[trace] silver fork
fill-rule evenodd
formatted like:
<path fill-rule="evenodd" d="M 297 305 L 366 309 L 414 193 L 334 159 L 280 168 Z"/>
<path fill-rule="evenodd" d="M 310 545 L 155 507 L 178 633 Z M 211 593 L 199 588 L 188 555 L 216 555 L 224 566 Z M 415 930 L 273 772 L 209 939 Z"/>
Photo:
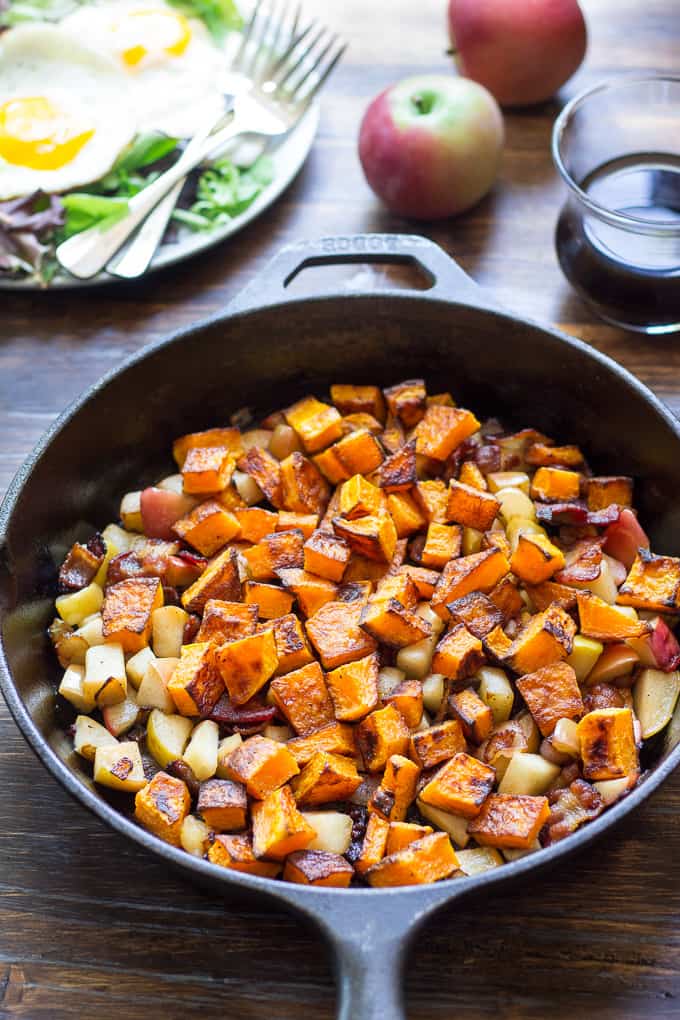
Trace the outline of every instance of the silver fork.
<path fill-rule="evenodd" d="M 281 55 L 273 54 L 267 30 L 272 18 L 265 21 L 264 2 L 260 0 L 246 29 L 234 62 L 234 69 L 252 83 L 248 91 L 237 92 L 234 97 L 232 122 L 211 135 L 199 150 L 187 149 L 172 167 L 129 201 L 127 215 L 106 228 L 97 225 L 71 237 L 57 248 L 56 255 L 61 266 L 77 278 L 90 279 L 100 272 L 166 196 L 185 179 L 188 173 L 238 135 L 249 134 L 270 138 L 283 135 L 297 124 L 342 57 L 346 47 L 337 37 L 312 24 L 298 32 L 299 11 L 294 17 L 291 38 Z M 281 17 L 274 22 L 275 36 L 283 30 L 287 0 L 283 0 Z"/>

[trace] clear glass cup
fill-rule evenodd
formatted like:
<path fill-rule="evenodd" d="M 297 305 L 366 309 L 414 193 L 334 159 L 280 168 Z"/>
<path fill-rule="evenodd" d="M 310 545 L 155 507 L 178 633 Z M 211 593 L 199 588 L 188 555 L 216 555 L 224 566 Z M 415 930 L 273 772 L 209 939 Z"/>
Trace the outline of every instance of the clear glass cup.
<path fill-rule="evenodd" d="M 554 162 L 569 190 L 556 229 L 556 249 L 563 273 L 585 301 L 605 320 L 646 334 L 662 334 L 680 331 L 680 76 L 668 75 L 648 76 L 624 76 L 585 91 L 566 106 L 554 124 L 552 146 Z"/>

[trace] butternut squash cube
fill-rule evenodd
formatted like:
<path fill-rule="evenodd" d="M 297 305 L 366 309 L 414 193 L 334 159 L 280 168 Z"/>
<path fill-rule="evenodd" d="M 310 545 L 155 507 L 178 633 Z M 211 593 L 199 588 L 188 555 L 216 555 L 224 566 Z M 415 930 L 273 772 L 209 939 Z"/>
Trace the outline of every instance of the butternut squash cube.
<path fill-rule="evenodd" d="M 262 688 L 274 673 L 279 662 L 274 634 L 269 629 L 244 638 L 234 640 L 223 645 L 214 652 L 215 662 L 232 702 L 236 705 L 245 704 Z"/>
<path fill-rule="evenodd" d="M 360 620 L 361 627 L 379 641 L 392 647 L 401 648 L 414 644 L 432 635 L 432 626 L 429 621 L 412 610 L 403 606 L 396 598 L 381 596 L 380 591 L 370 598 L 361 615 Z"/>
<path fill-rule="evenodd" d="M 337 455 L 335 446 L 332 446 L 313 457 L 313 461 L 322 474 L 332 485 L 336 485 L 350 478 L 351 472 L 345 466 Z"/>
<path fill-rule="evenodd" d="M 201 642 L 181 646 L 180 659 L 167 684 L 167 689 L 174 702 L 178 712 L 185 716 L 208 715 L 224 691 L 224 684 L 215 664 L 213 645 L 209 642 Z"/>
<path fill-rule="evenodd" d="M 218 447 L 225 448 L 234 458 L 238 458 L 243 452 L 242 437 L 239 429 L 235 427 L 225 427 L 212 429 L 185 435 L 175 440 L 173 444 L 173 456 L 180 470 L 184 465 L 187 454 L 192 448 Z"/>
<path fill-rule="evenodd" d="M 193 447 L 187 451 L 182 468 L 183 488 L 186 493 L 200 495 L 209 495 L 217 493 L 225 489 L 231 480 L 235 467 L 235 462 L 231 453 L 225 447 L 217 446 L 215 447 Z"/>
<path fill-rule="evenodd" d="M 469 631 L 464 624 L 460 623 L 454 625 L 440 640 L 435 649 L 431 668 L 433 673 L 441 674 L 453 680 L 462 680 L 472 676 L 486 662 L 482 642 Z"/>
<path fill-rule="evenodd" d="M 283 491 L 281 475 L 281 465 L 267 450 L 257 446 L 253 446 L 238 460 L 237 465 L 240 471 L 252 478 L 269 502 L 277 508 L 281 508 L 283 504 Z"/>
<path fill-rule="evenodd" d="M 543 666 L 565 659 L 572 651 L 576 626 L 570 615 L 555 602 L 545 610 L 531 617 L 526 625 L 512 643 L 503 657 L 517 673 L 524 674 L 533 672 Z"/>
<path fill-rule="evenodd" d="M 250 507 L 236 508 L 233 513 L 239 523 L 240 531 L 240 538 L 245 541 L 256 543 L 260 542 L 264 537 L 276 531 L 279 514 L 262 508 L 254 506 Z"/>
<path fill-rule="evenodd" d="M 446 878 L 458 869 L 458 860 L 448 835 L 443 832 L 436 832 L 413 842 L 404 848 L 384 858 L 367 872 L 366 877 L 370 885 L 377 888 L 426 884 Z"/>
<path fill-rule="evenodd" d="M 301 531 L 305 540 L 309 538 L 317 528 L 319 523 L 319 515 L 315 513 L 311 514 L 306 514 L 283 510 L 279 512 L 278 519 L 276 526 L 276 531 L 288 531 L 297 530 Z"/>
<path fill-rule="evenodd" d="M 244 587 L 244 600 L 247 605 L 257 606 L 259 619 L 272 619 L 290 613 L 294 599 L 294 594 L 275 585 L 252 581 L 247 581 Z"/>
<path fill-rule="evenodd" d="M 495 769 L 464 752 L 459 752 L 438 770 L 434 776 L 420 792 L 419 797 L 423 802 L 437 808 L 468 818 L 475 818 L 479 813 L 484 802 L 493 788 L 496 778 Z"/>
<path fill-rule="evenodd" d="M 346 757 L 326 752 L 320 751 L 305 765 L 299 775 L 292 780 L 291 785 L 297 804 L 302 807 L 312 807 L 327 803 L 349 799 L 357 788 L 361 785 L 362 779 L 357 770 L 354 761 Z"/>
<path fill-rule="evenodd" d="M 390 827 L 390 823 L 377 813 L 370 813 L 362 843 L 361 850 L 358 857 L 354 863 L 355 871 L 361 875 L 365 875 L 367 871 L 384 858 Z"/>
<path fill-rule="evenodd" d="M 540 467 L 532 478 L 530 493 L 532 498 L 546 502 L 568 502 L 579 498 L 581 475 L 577 472 L 553 467 Z"/>
<path fill-rule="evenodd" d="M 578 724 L 578 737 L 583 765 L 583 777 L 588 780 L 606 780 L 622 778 L 637 772 L 639 765 L 633 722 L 633 715 L 630 708 L 608 708 L 592 711 L 585 715 Z"/>
<path fill-rule="evenodd" d="M 163 591 L 160 579 L 153 577 L 134 577 L 111 585 L 106 589 L 102 611 L 102 630 L 105 641 L 120 644 L 125 652 L 136 653 L 149 644 L 152 625 L 152 613 L 163 605 Z"/>
<path fill-rule="evenodd" d="M 302 623 L 293 613 L 271 621 L 267 621 L 261 625 L 263 629 L 271 630 L 274 636 L 278 663 L 274 676 L 280 676 L 299 668 L 313 661 L 314 656 L 305 635 Z"/>
<path fill-rule="evenodd" d="M 537 585 L 526 584 L 526 591 L 536 609 L 542 612 L 555 602 L 569 613 L 576 608 L 577 602 L 575 589 L 555 581 L 545 581 Z M 524 602 L 518 611 L 526 609 Z"/>
<path fill-rule="evenodd" d="M 337 409 L 310 396 L 302 399 L 283 412 L 287 422 L 297 433 L 306 451 L 313 453 L 323 449 L 342 436 L 342 426 L 341 415 Z"/>
<path fill-rule="evenodd" d="M 547 797 L 505 794 L 495 794 L 488 798 L 477 817 L 470 823 L 468 830 L 480 845 L 508 849 L 529 849 L 535 842 L 543 826 L 550 816 L 550 809 Z"/>
<path fill-rule="evenodd" d="M 240 528 L 239 522 L 235 515 L 213 500 L 209 500 L 194 508 L 189 514 L 175 522 L 172 529 L 179 537 L 207 557 L 211 556 L 232 539 L 239 534 Z"/>
<path fill-rule="evenodd" d="M 625 476 L 610 476 L 608 477 L 588 477 L 586 484 L 588 509 L 594 511 L 608 507 L 613 503 L 623 507 L 632 507 L 633 489 L 633 479 Z"/>
<path fill-rule="evenodd" d="M 421 555 L 421 562 L 424 567 L 429 568 L 441 569 L 451 560 L 460 555 L 462 544 L 462 528 L 458 525 L 443 525 L 432 521 L 428 526 L 425 543 Z"/>
<path fill-rule="evenodd" d="M 447 608 L 454 623 L 463 623 L 473 636 L 482 639 L 496 627 L 504 624 L 504 615 L 493 602 L 491 598 L 478 591 L 474 591 L 448 604 Z"/>
<path fill-rule="evenodd" d="M 254 634 L 256 630 L 258 617 L 257 606 L 249 605 L 239 602 L 232 602 L 210 599 L 205 606 L 202 621 L 196 636 L 196 643 L 210 642 L 214 645 L 219 645 Z"/>
<path fill-rule="evenodd" d="M 282 492 L 282 505 L 285 509 L 303 514 L 320 514 L 324 512 L 330 496 L 330 492 L 328 484 L 316 465 L 301 453 L 296 450 L 283 460 L 280 465 Z"/>
<path fill-rule="evenodd" d="M 304 557 L 303 551 L 304 537 L 300 530 L 292 530 L 267 535 L 256 545 L 242 552 L 251 579 L 258 581 L 268 581 L 276 578 L 276 571 L 280 569 L 293 568 L 302 568 Z"/>
<path fill-rule="evenodd" d="M 415 798 L 417 783 L 420 773 L 420 768 L 406 757 L 396 754 L 388 759 L 381 782 L 370 797 L 367 810 L 375 812 L 390 821 L 403 821 L 410 806 Z"/>
<path fill-rule="evenodd" d="M 337 601 L 327 603 L 306 621 L 306 629 L 309 639 L 319 655 L 325 670 L 331 670 L 371 654 L 376 650 L 376 641 L 359 625 L 364 605 L 363 599 L 351 602 Z"/>
<path fill-rule="evenodd" d="M 367 558 L 381 562 L 390 562 L 394 554 L 397 541 L 397 532 L 390 514 L 386 511 L 375 515 L 371 515 L 350 521 L 339 517 L 333 518 L 332 525 L 336 535 L 344 540 L 352 550 Z"/>
<path fill-rule="evenodd" d="M 530 465 L 537 466 L 578 467 L 582 465 L 584 461 L 583 455 L 578 447 L 573 445 L 559 446 L 552 446 L 542 442 L 537 442 L 529 445 L 525 453 L 526 462 Z"/>
<path fill-rule="evenodd" d="M 467 688 L 461 691 L 450 693 L 448 701 L 449 708 L 455 719 L 460 723 L 465 738 L 473 744 L 480 745 L 490 734 L 494 723 L 492 709 L 479 696 L 473 688 Z"/>
<path fill-rule="evenodd" d="M 258 860 L 253 851 L 252 836 L 248 833 L 233 835 L 216 834 L 209 846 L 207 856 L 209 861 L 215 864 L 238 871 L 267 878 L 275 878 L 281 870 L 281 863 L 272 861 Z"/>
<path fill-rule="evenodd" d="M 450 615 L 447 604 L 468 594 L 473 591 L 490 592 L 510 570 L 510 565 L 503 553 L 496 549 L 489 549 L 448 562 L 444 568 L 436 587 L 431 602 L 432 608 L 442 619 L 447 620 Z"/>
<path fill-rule="evenodd" d="M 231 602 L 237 602 L 241 600 L 241 583 L 238 565 L 238 555 L 235 549 L 227 548 L 210 562 L 208 566 L 199 577 L 182 595 L 181 599 L 183 607 L 191 612 L 201 613 L 209 600 L 217 600 Z"/>
<path fill-rule="evenodd" d="M 256 734 L 241 743 L 232 753 L 227 761 L 225 770 L 228 774 L 227 778 L 243 784 L 251 797 L 263 800 L 272 792 L 282 786 L 299 773 L 297 763 L 285 744 Z"/>
<path fill-rule="evenodd" d="M 343 755 L 354 758 L 357 752 L 353 728 L 346 724 L 335 722 L 324 726 L 305 737 L 291 739 L 286 745 L 298 765 L 305 765 L 312 759 L 317 752 L 327 752 L 337 755 Z"/>
<path fill-rule="evenodd" d="M 348 434 L 333 446 L 333 452 L 350 476 L 356 474 L 369 475 L 380 466 L 384 458 L 383 451 L 374 435 L 366 429 L 359 429 Z"/>
<path fill-rule="evenodd" d="M 470 527 L 483 532 L 490 529 L 499 511 L 500 503 L 493 495 L 476 487 L 465 484 L 461 481 L 451 480 L 449 484 L 447 511 L 448 519 L 466 527 Z"/>
<path fill-rule="evenodd" d="M 504 663 L 513 645 L 513 641 L 507 636 L 501 626 L 497 626 L 482 639 L 483 648 L 487 656 L 493 661 Z"/>
<path fill-rule="evenodd" d="M 377 706 L 378 698 L 378 683 L 379 663 L 377 654 L 372 654 L 355 661 L 344 664 L 330 671 L 325 679 L 331 697 L 336 720 L 355 721 L 364 717 Z"/>
<path fill-rule="evenodd" d="M 586 637 L 605 642 L 615 642 L 642 637 L 650 631 L 647 623 L 629 615 L 626 611 L 611 605 L 588 591 L 578 591 L 577 598 L 581 633 Z"/>
<path fill-rule="evenodd" d="M 331 388 L 331 399 L 342 415 L 361 413 L 370 414 L 381 422 L 385 420 L 386 411 L 385 402 L 381 391 L 377 386 L 369 385 L 356 385 L 334 384 Z"/>
<path fill-rule="evenodd" d="M 384 497 L 379 488 L 368 481 L 360 474 L 356 474 L 343 483 L 340 492 L 340 512 L 341 516 L 351 520 L 357 518 L 377 513 L 383 505 Z"/>
<path fill-rule="evenodd" d="M 389 830 L 385 852 L 388 856 L 404 848 L 419 839 L 432 834 L 433 830 L 431 826 L 405 822 L 401 821 L 390 822 Z"/>
<path fill-rule="evenodd" d="M 284 881 L 320 887 L 347 888 L 354 874 L 354 870 L 349 862 L 341 854 L 320 850 L 302 850 L 294 852 L 288 856 L 284 869 L 283 877 Z"/>
<path fill-rule="evenodd" d="M 420 379 L 410 379 L 383 390 L 390 414 L 396 418 L 407 428 L 412 428 L 423 418 L 426 408 L 426 390 L 424 380 Z"/>
<path fill-rule="evenodd" d="M 516 684 L 543 736 L 550 736 L 560 718 L 574 719 L 583 714 L 584 706 L 574 670 L 567 662 L 555 662 L 519 678 Z"/>
<path fill-rule="evenodd" d="M 366 429 L 374 435 L 379 436 L 383 429 L 382 423 L 372 415 L 364 412 L 358 412 L 344 416 L 342 421 L 344 434 L 361 429 Z"/>
<path fill-rule="evenodd" d="M 334 721 L 333 707 L 322 669 L 316 661 L 299 668 L 273 680 L 270 687 L 270 694 L 277 706 L 298 735 L 305 736 Z"/>
<path fill-rule="evenodd" d="M 680 558 L 654 555 L 644 548 L 640 548 L 624 583 L 620 588 L 617 602 L 621 605 L 631 606 L 650 611 L 677 613 L 680 608 Z"/>
<path fill-rule="evenodd" d="M 335 583 L 299 568 L 285 568 L 277 571 L 277 575 L 285 588 L 292 592 L 296 599 L 300 610 L 307 618 L 315 614 L 322 606 L 336 598 L 338 589 Z"/>
<path fill-rule="evenodd" d="M 539 584 L 547 580 L 564 567 L 565 559 L 563 552 L 544 535 L 539 533 L 519 533 L 517 545 L 510 561 L 511 569 L 522 581 L 532 584 Z"/>
<path fill-rule="evenodd" d="M 375 711 L 359 722 L 355 730 L 355 738 L 367 771 L 374 772 L 382 770 L 391 756 L 395 754 L 406 755 L 409 744 L 410 731 L 401 713 L 391 704 L 383 708 Z"/>
<path fill-rule="evenodd" d="M 341 581 L 351 554 L 350 547 L 343 539 L 324 531 L 317 530 L 304 544 L 304 569 L 310 573 L 337 582 Z"/>
<path fill-rule="evenodd" d="M 404 444 L 382 462 L 378 477 L 380 486 L 384 492 L 389 494 L 402 493 L 412 488 L 417 483 L 416 454 L 416 445 L 414 440 Z"/>
<path fill-rule="evenodd" d="M 466 744 L 465 738 L 461 724 L 457 719 L 451 719 L 411 734 L 410 743 L 410 754 L 414 761 L 424 770 L 428 770 L 452 758 L 458 753 L 465 750 Z"/>
<path fill-rule="evenodd" d="M 161 771 L 157 773 L 149 783 L 135 794 L 135 817 L 147 829 L 164 841 L 179 848 L 182 825 L 191 808 L 191 798 L 185 782 Z"/>
<path fill-rule="evenodd" d="M 251 811 L 253 827 L 253 851 L 256 857 L 282 860 L 291 853 L 303 849 L 315 838 L 316 832 L 299 811 L 289 786 L 283 786 L 273 791 L 260 802 L 253 804 Z"/>
<path fill-rule="evenodd" d="M 458 481 L 463 485 L 482 491 L 488 491 L 488 486 L 487 481 L 477 464 L 473 461 L 466 461 L 461 464 Z"/>
<path fill-rule="evenodd" d="M 511 619 L 517 618 L 526 607 L 523 599 L 519 591 L 516 579 L 506 575 L 488 594 L 489 599 L 499 610 L 503 615 L 503 622 L 506 623 Z M 549 600 L 545 605 L 536 607 L 541 610 L 547 608 L 552 600 Z"/>
<path fill-rule="evenodd" d="M 387 508 L 391 516 L 399 539 L 407 537 L 424 528 L 427 522 L 420 507 L 408 492 L 397 492 L 390 494 L 387 498 Z"/>
<path fill-rule="evenodd" d="M 433 480 L 419 481 L 416 486 L 416 492 L 418 500 L 422 506 L 427 521 L 442 524 L 448 523 L 448 490 L 446 484 L 438 478 Z"/>
<path fill-rule="evenodd" d="M 383 700 L 384 705 L 393 704 L 404 718 L 410 730 L 417 729 L 423 715 L 423 686 L 419 679 L 407 678 L 397 685 Z"/>
<path fill-rule="evenodd" d="M 209 780 L 201 784 L 197 804 L 197 810 L 211 830 L 220 832 L 237 831 L 246 828 L 248 807 L 245 787 L 240 783 L 218 778 Z"/>
<path fill-rule="evenodd" d="M 416 453 L 440 461 L 446 460 L 454 450 L 479 429 L 480 424 L 476 417 L 469 410 L 434 404 L 428 406 L 423 417 L 415 428 Z"/>

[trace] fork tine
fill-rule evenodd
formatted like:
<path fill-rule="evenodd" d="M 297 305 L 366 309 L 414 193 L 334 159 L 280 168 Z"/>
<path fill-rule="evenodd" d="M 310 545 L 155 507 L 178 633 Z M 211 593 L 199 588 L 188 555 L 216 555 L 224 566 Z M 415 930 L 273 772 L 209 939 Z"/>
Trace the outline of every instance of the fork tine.
<path fill-rule="evenodd" d="M 259 11 L 264 1 L 265 0 L 257 0 L 252 12 L 251 16 L 248 21 L 242 34 L 241 41 L 232 61 L 232 66 L 236 69 L 240 65 L 242 58 L 245 54 L 249 42 L 258 16 Z"/>
<path fill-rule="evenodd" d="M 250 56 L 245 50 L 243 65 L 241 69 L 242 73 L 254 80 L 256 69 L 266 44 L 268 28 L 271 22 L 271 5 L 269 11 L 265 10 L 265 0 L 258 0 L 255 15 L 254 25 L 250 41 Z"/>
<path fill-rule="evenodd" d="M 331 35 L 326 43 L 311 64 L 304 68 L 302 74 L 299 78 L 296 83 L 289 85 L 289 91 L 290 97 L 293 101 L 296 95 L 300 93 L 303 87 L 310 79 L 310 78 L 322 64 L 331 50 L 340 38 L 336 35 Z"/>
<path fill-rule="evenodd" d="M 300 16 L 300 7 L 298 7 L 296 14 L 291 41 L 286 49 L 280 56 L 269 70 L 272 80 L 276 80 L 276 74 L 281 70 L 297 48 L 309 34 L 316 25 L 315 21 L 310 22 L 307 26 L 296 35 L 297 24 Z"/>
<path fill-rule="evenodd" d="M 288 68 L 284 67 L 281 69 L 283 73 L 279 78 L 274 77 L 278 90 L 285 89 L 286 84 L 305 63 L 316 47 L 321 41 L 327 33 L 327 29 L 322 25 L 314 35 L 311 40 L 292 65 Z"/>
<path fill-rule="evenodd" d="M 326 82 L 348 48 L 348 43 L 342 43 L 327 64 L 325 68 L 318 77 L 313 86 L 302 95 L 300 95 L 300 91 L 301 87 L 309 76 L 307 76 L 302 80 L 296 89 L 293 97 L 295 102 L 307 105 L 313 100 Z"/>

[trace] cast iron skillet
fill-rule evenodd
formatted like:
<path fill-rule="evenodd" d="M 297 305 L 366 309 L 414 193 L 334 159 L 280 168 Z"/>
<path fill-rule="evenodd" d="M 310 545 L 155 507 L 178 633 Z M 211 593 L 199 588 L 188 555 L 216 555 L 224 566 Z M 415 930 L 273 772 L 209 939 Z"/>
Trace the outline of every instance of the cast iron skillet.
<path fill-rule="evenodd" d="M 658 787 L 680 760 L 680 726 L 674 722 L 650 758 L 650 770 L 630 796 L 567 840 L 481 876 L 395 890 L 329 890 L 290 885 L 225 870 L 176 850 L 143 830 L 92 782 L 69 745 L 53 695 L 57 668 L 43 630 L 53 614 L 56 568 L 71 542 L 116 517 L 119 494 L 152 482 L 171 469 L 168 454 L 173 436 L 224 421 L 244 404 L 261 413 L 283 406 L 309 391 L 322 395 L 333 381 L 388 384 L 422 374 L 437 391 L 448 389 L 476 411 L 501 416 L 509 425 L 533 425 L 562 440 L 582 444 L 597 471 L 628 473 L 637 478 L 637 501 L 654 549 L 680 555 L 680 425 L 654 395 L 618 365 L 580 342 L 501 311 L 438 247 L 419 237 L 370 235 L 327 239 L 286 249 L 225 313 L 145 349 L 88 391 L 54 424 L 15 479 L 0 512 L 0 607 L 2 614 L 0 685 L 15 719 L 40 759 L 69 792 L 107 823 L 218 894 L 267 896 L 315 923 L 333 945 L 339 972 L 341 1019 L 348 1020 L 398 1020 L 403 1014 L 400 970 L 410 938 L 433 912 L 467 894 L 492 894 L 497 885 L 564 858 L 608 830 Z M 428 292 L 336 293 L 304 300 L 287 295 L 285 287 L 303 266 L 366 261 L 408 263 L 421 267 L 433 284 Z"/>

